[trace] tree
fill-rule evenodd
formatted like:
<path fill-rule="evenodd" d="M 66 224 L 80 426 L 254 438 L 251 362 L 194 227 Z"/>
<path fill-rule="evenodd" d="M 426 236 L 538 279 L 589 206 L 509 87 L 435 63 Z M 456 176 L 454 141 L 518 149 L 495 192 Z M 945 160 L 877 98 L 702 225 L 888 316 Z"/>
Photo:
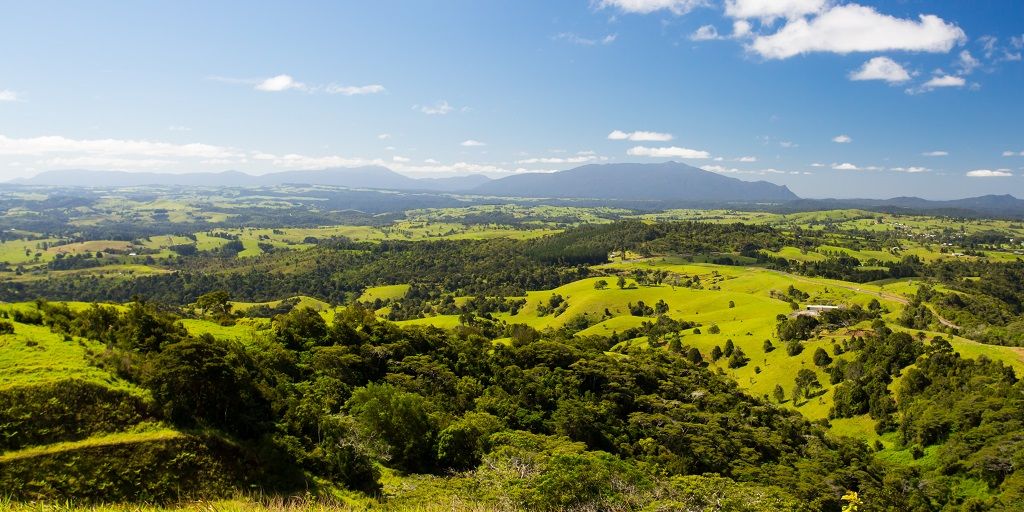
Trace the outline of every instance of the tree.
<path fill-rule="evenodd" d="M 832 363 L 832 359 L 827 352 L 823 348 L 819 347 L 815 351 L 813 355 L 813 360 L 815 365 L 821 367 L 827 366 Z"/>
<path fill-rule="evenodd" d="M 763 349 L 765 353 L 767 353 L 772 352 L 775 348 L 771 341 L 769 339 L 765 339 L 763 345 Z"/>
<path fill-rule="evenodd" d="M 727 357 L 732 356 L 735 346 L 731 338 L 727 340 L 724 346 L 723 355 Z"/>
<path fill-rule="evenodd" d="M 689 349 L 687 354 L 687 358 L 692 364 L 700 365 L 704 363 L 704 361 L 699 349 L 693 347 Z"/>
<path fill-rule="evenodd" d="M 490 435 L 502 429 L 503 425 L 499 419 L 487 413 L 468 412 L 465 416 L 455 421 L 439 433 L 437 441 L 437 459 L 442 466 L 452 469 L 461 471 L 471 469 L 478 465 L 483 455 L 491 449 L 488 440 Z"/>
<path fill-rule="evenodd" d="M 370 383 L 366 386 L 355 390 L 346 405 L 347 410 L 357 421 L 367 437 L 380 439 L 384 444 L 379 449 L 381 455 L 402 470 L 417 472 L 429 471 L 435 464 L 434 441 L 438 432 L 432 414 L 433 406 L 421 395 L 403 391 L 387 383 L 381 384 Z"/>
<path fill-rule="evenodd" d="M 792 340 L 787 343 L 786 346 L 787 355 L 791 356 L 795 356 L 800 354 L 803 350 L 803 346 L 801 342 L 796 340 Z"/>
<path fill-rule="evenodd" d="M 809 398 L 812 392 L 822 387 L 815 372 L 807 368 L 803 368 L 798 373 L 795 379 L 795 386 L 793 395 L 794 399 L 798 396 L 802 395 L 806 398 Z"/>
<path fill-rule="evenodd" d="M 717 345 L 712 349 L 711 354 L 711 356 L 713 361 L 718 361 L 723 355 L 721 348 Z"/>
<path fill-rule="evenodd" d="M 154 358 L 151 372 L 143 379 L 167 418 L 178 424 L 188 426 L 212 426 L 243 437 L 254 437 L 261 432 L 271 413 L 268 404 L 253 382 L 251 364 L 243 352 L 235 350 L 225 343 L 209 337 L 198 341 L 185 341 L 169 345 Z"/>
<path fill-rule="evenodd" d="M 597 290 L 603 290 L 607 288 L 608 287 L 608 283 L 605 279 L 600 279 L 594 283 L 594 288 Z"/>
<path fill-rule="evenodd" d="M 656 304 L 654 310 L 655 314 L 662 315 L 668 313 L 669 309 L 669 305 L 663 300 L 659 300 Z"/>
<path fill-rule="evenodd" d="M 732 300 L 731 299 L 728 303 L 728 307 L 731 308 L 735 308 L 735 302 Z"/>
<path fill-rule="evenodd" d="M 748 356 L 747 358 L 742 350 L 743 349 L 736 347 L 729 359 L 728 364 L 729 368 L 739 368 L 746 365 L 749 361 Z"/>
<path fill-rule="evenodd" d="M 708 332 L 711 334 L 719 334 L 721 331 L 718 325 L 714 324 L 709 327 Z"/>
<path fill-rule="evenodd" d="M 617 281 L 617 285 L 620 289 L 624 289 L 626 286 L 626 280 L 623 276 L 619 275 Z"/>
<path fill-rule="evenodd" d="M 675 353 L 679 353 L 682 352 L 682 344 L 678 333 L 674 333 L 676 334 L 670 339 L 669 344 L 669 350 Z"/>
<path fill-rule="evenodd" d="M 218 290 L 201 295 L 195 302 L 195 307 L 207 314 L 215 318 L 220 319 L 230 316 L 232 306 L 230 303 L 230 294 L 226 291 L 222 290 Z"/>
<path fill-rule="evenodd" d="M 780 384 L 776 384 L 773 390 L 773 396 L 778 403 L 784 402 L 785 396 L 784 390 Z"/>

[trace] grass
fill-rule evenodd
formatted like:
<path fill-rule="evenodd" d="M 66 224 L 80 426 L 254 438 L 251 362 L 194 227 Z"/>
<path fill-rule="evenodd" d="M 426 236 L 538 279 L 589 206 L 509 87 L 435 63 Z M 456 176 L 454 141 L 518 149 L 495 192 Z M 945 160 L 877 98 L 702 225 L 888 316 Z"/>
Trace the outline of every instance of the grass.
<path fill-rule="evenodd" d="M 83 440 L 54 443 L 7 452 L 0 454 L 0 464 L 11 461 L 54 454 L 64 452 L 75 451 L 95 447 L 154 442 L 178 438 L 184 435 L 176 430 L 165 428 L 146 428 L 133 431 L 93 436 Z"/>
<path fill-rule="evenodd" d="M 111 387 L 123 389 L 142 394 L 142 390 L 88 363 L 87 357 L 89 352 L 99 352 L 105 348 L 97 342 L 81 339 L 65 341 L 62 336 L 52 333 L 48 327 L 15 323 L 15 335 L 0 335 L 0 389 L 11 387 L 29 386 L 67 379 L 77 379 L 99 383 Z"/>
<path fill-rule="evenodd" d="M 408 284 L 400 284 L 398 285 L 391 285 L 372 287 L 366 289 L 358 299 L 360 301 L 372 302 L 378 299 L 384 300 L 399 299 L 405 296 L 410 287 Z"/>

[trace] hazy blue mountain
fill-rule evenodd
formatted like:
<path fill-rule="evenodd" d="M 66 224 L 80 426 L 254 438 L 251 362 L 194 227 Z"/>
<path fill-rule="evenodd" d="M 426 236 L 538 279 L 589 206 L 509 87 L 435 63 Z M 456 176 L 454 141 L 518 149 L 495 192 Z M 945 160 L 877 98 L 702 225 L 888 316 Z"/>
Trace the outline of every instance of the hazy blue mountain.
<path fill-rule="evenodd" d="M 749 182 L 707 171 L 677 162 L 644 164 L 629 163 L 615 164 L 593 164 L 553 173 L 514 175 L 486 183 L 471 190 L 475 194 L 502 196 L 668 201 L 710 202 L 780 202 L 798 199 L 787 187 L 763 181 Z"/>
<path fill-rule="evenodd" d="M 364 167 L 285 171 L 256 176 L 235 171 L 200 173 L 154 173 L 82 170 L 57 170 L 44 172 L 31 178 L 11 181 L 16 184 L 76 187 L 108 187 L 158 185 L 242 187 L 290 184 L 323 185 L 358 188 L 397 190 L 416 190 L 442 192 L 463 192 L 491 180 L 485 176 L 475 175 L 446 178 L 433 178 L 413 179 L 397 173 L 385 167 L 375 166 Z"/>

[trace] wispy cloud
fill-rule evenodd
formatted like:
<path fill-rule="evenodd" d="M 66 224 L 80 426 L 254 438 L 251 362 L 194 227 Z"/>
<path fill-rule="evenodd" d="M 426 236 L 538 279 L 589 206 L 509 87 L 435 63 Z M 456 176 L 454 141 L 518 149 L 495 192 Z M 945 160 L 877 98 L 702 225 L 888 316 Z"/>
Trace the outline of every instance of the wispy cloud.
<path fill-rule="evenodd" d="M 994 170 L 984 169 L 979 169 L 977 170 L 973 170 L 966 173 L 966 176 L 971 177 L 978 177 L 982 178 L 991 177 L 1008 177 L 1013 176 L 1012 172 L 1008 169 L 998 169 Z"/>
<path fill-rule="evenodd" d="M 4 89 L 0 89 L 0 102 L 14 102 L 19 100 L 19 95 L 15 91 Z"/>
<path fill-rule="evenodd" d="M 617 40 L 618 35 L 614 33 L 598 38 L 590 38 L 581 36 L 573 32 L 563 32 L 553 36 L 553 40 L 562 41 L 581 46 L 586 46 L 609 45 Z"/>
<path fill-rule="evenodd" d="M 642 156 L 656 158 L 671 158 L 696 159 L 705 159 L 710 158 L 710 154 L 706 151 L 692 149 L 673 146 L 667 147 L 654 147 L 636 146 L 627 150 L 627 154 L 631 156 Z"/>
<path fill-rule="evenodd" d="M 614 130 L 606 137 L 610 140 L 626 140 L 639 142 L 644 141 L 651 142 L 649 141 L 662 142 L 673 140 L 673 134 L 649 131 L 643 131 L 625 132 L 618 130 Z"/>
<path fill-rule="evenodd" d="M 852 142 L 852 138 L 850 136 L 843 134 L 831 138 L 833 139 L 831 140 L 836 143 L 845 144 L 850 143 Z"/>
<path fill-rule="evenodd" d="M 428 115 L 447 115 L 455 109 L 445 100 L 440 100 L 431 105 L 414 105 L 413 109 Z"/>
<path fill-rule="evenodd" d="M 461 146 L 466 147 L 479 147 L 486 146 L 486 143 L 476 140 L 472 139 L 468 139 L 460 143 Z"/>
<path fill-rule="evenodd" d="M 209 77 L 208 79 L 224 83 L 252 86 L 257 91 L 274 93 L 294 90 L 309 93 L 322 93 L 347 96 L 378 94 L 386 91 L 385 87 L 379 84 L 372 84 L 356 86 L 334 84 L 336 83 L 322 84 L 309 84 L 299 81 L 287 74 L 281 74 L 270 77 L 258 79 L 244 79 L 216 76 Z"/>
<path fill-rule="evenodd" d="M 597 0 L 593 3 L 600 9 L 609 8 L 615 8 L 623 12 L 639 14 L 647 14 L 664 10 L 676 15 L 683 15 L 691 11 L 696 8 L 708 5 L 708 0 Z"/>
<path fill-rule="evenodd" d="M 922 156 L 935 157 L 941 157 L 948 156 L 949 152 L 942 150 L 937 150 L 935 151 L 930 151 L 922 153 Z"/>

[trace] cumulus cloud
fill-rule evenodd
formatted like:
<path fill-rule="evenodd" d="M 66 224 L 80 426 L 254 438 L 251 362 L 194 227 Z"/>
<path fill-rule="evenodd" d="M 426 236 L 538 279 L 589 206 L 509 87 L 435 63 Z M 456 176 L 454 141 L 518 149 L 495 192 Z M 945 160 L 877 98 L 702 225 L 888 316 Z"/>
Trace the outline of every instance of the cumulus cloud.
<path fill-rule="evenodd" d="M 662 142 L 673 140 L 673 135 L 668 133 L 655 132 L 649 131 L 643 131 L 625 132 L 618 130 L 614 130 L 606 137 L 610 140 L 626 140 L 638 142 L 643 141 L 651 142 L 649 141 Z"/>
<path fill-rule="evenodd" d="M 843 134 L 831 138 L 833 139 L 831 140 L 836 143 L 844 144 L 852 142 L 852 138 L 850 136 Z"/>
<path fill-rule="evenodd" d="M 756 162 L 757 158 L 753 156 L 744 156 L 736 159 L 736 161 L 740 162 L 749 163 Z"/>
<path fill-rule="evenodd" d="M 440 100 L 431 105 L 414 105 L 413 109 L 428 115 L 446 115 L 455 109 L 445 100 Z"/>
<path fill-rule="evenodd" d="M 851 170 L 856 171 L 861 169 L 855 165 L 851 163 L 837 163 L 832 165 L 832 169 L 837 170 Z"/>
<path fill-rule="evenodd" d="M 757 18 L 768 21 L 781 17 L 792 19 L 821 11 L 826 5 L 826 0 L 727 0 L 725 4 L 725 11 L 727 15 L 736 18 Z"/>
<path fill-rule="evenodd" d="M 941 75 L 932 78 L 923 84 L 923 87 L 928 88 L 951 87 L 961 87 L 965 85 L 966 81 L 963 77 L 951 75 Z"/>
<path fill-rule="evenodd" d="M 922 156 L 935 157 L 942 157 L 950 155 L 947 151 L 939 150 L 935 151 L 930 151 L 922 153 Z"/>
<path fill-rule="evenodd" d="M 18 101 L 19 98 L 17 93 L 15 91 L 3 89 L 0 89 L 0 102 L 11 102 Z"/>
<path fill-rule="evenodd" d="M 908 167 L 894 167 L 889 169 L 897 172 L 912 173 L 924 173 L 929 172 L 932 170 L 924 167 L 914 166 Z"/>
<path fill-rule="evenodd" d="M 381 133 L 376 136 L 380 140 L 385 140 L 389 139 L 393 136 L 392 135 L 388 133 Z"/>
<path fill-rule="evenodd" d="M 1014 176 L 1010 170 L 1006 169 L 988 170 L 990 169 L 980 169 L 976 170 L 973 170 L 966 173 L 966 176 L 971 177 L 1005 177 Z"/>
<path fill-rule="evenodd" d="M 698 7 L 707 6 L 707 0 L 597 0 L 596 5 L 599 8 L 616 8 L 626 13 L 647 14 L 658 11 L 666 10 L 676 15 L 683 15 Z"/>
<path fill-rule="evenodd" d="M 1024 156 L 1024 151 L 1017 152 L 1011 151 L 1004 151 L 1001 155 L 1005 157 L 1020 156 Z"/>
<path fill-rule="evenodd" d="M 967 40 L 964 31 L 957 26 L 934 15 L 920 15 L 918 20 L 902 19 L 879 13 L 874 8 L 853 4 L 833 6 L 811 19 L 801 17 L 789 20 L 782 28 L 773 34 L 756 37 L 749 49 L 767 59 L 784 59 L 803 54 L 817 52 L 829 52 L 843 54 L 858 52 L 904 51 L 931 52 L 948 52 L 956 45 Z"/>
<path fill-rule="evenodd" d="M 733 32 L 732 36 L 735 38 L 742 38 L 747 36 L 751 34 L 752 30 L 752 26 L 750 22 L 746 20 L 736 20 L 733 24 Z"/>
<path fill-rule="evenodd" d="M 461 146 L 468 147 L 477 147 L 486 146 L 486 143 L 476 140 L 472 139 L 468 139 L 460 143 Z"/>
<path fill-rule="evenodd" d="M 643 156 L 655 158 L 671 158 L 696 159 L 706 159 L 710 157 L 709 153 L 705 151 L 691 149 L 673 146 L 669 147 L 654 147 L 636 146 L 627 150 L 627 154 L 631 156 Z"/>
<path fill-rule="evenodd" d="M 876 80 L 880 80 L 892 83 L 900 83 L 910 80 L 911 77 L 908 71 L 901 65 L 889 58 L 884 56 L 873 58 L 864 63 L 861 68 L 853 72 L 849 75 L 850 79 L 855 81 Z"/>

